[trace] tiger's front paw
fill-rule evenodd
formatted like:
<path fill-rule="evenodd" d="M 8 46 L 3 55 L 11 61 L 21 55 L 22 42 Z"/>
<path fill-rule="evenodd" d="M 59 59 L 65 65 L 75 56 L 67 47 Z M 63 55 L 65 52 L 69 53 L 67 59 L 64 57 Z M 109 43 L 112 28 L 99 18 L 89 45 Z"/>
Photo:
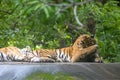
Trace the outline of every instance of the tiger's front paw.
<path fill-rule="evenodd" d="M 95 58 L 95 62 L 98 63 L 104 63 L 103 58 L 101 57 L 97 57 L 99 58 Z"/>

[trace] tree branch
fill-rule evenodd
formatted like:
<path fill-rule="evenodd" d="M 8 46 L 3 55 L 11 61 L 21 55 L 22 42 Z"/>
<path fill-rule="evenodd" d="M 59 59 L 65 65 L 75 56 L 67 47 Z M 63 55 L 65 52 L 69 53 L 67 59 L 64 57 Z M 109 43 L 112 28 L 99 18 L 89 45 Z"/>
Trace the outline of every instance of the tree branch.
<path fill-rule="evenodd" d="M 77 5 L 75 5 L 74 8 L 74 15 L 75 19 L 79 26 L 83 27 L 83 25 L 78 18 L 77 13 Z"/>
<path fill-rule="evenodd" d="M 86 0 L 82 2 L 77 2 L 71 1 L 70 4 L 64 3 L 59 4 L 47 3 L 48 6 L 54 6 L 59 7 L 59 8 L 55 14 L 56 15 L 60 13 L 61 12 L 62 12 L 71 7 L 74 7 L 73 11 L 75 19 L 78 25 L 82 27 L 80 28 L 84 27 L 84 26 L 80 20 L 79 19 L 77 15 L 77 6 L 85 4 L 94 0 Z"/>

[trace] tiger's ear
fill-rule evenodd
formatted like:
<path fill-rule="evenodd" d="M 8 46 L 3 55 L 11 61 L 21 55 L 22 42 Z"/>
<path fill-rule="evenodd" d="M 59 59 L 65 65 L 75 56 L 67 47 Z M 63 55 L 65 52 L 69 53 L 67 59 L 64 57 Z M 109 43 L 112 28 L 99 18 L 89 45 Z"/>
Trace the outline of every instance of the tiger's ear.
<path fill-rule="evenodd" d="M 27 50 L 31 50 L 30 46 L 26 46 L 26 48 Z"/>

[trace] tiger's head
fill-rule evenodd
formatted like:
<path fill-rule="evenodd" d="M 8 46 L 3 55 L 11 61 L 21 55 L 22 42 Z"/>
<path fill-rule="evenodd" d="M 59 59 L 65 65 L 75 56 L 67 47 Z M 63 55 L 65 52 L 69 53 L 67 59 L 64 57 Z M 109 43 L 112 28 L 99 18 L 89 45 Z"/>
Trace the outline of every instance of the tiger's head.
<path fill-rule="evenodd" d="M 88 47 L 96 44 L 96 40 L 90 36 L 85 34 L 83 35 L 80 36 L 80 38 L 79 36 L 75 42 L 74 41 L 73 47 L 76 47 L 80 49 L 87 48 Z"/>
<path fill-rule="evenodd" d="M 71 60 L 72 62 L 81 61 L 87 62 L 91 61 L 91 63 L 93 59 L 93 63 L 96 57 L 96 54 L 99 54 L 97 53 L 98 45 L 96 44 L 96 40 L 90 36 L 85 34 L 83 35 L 82 35 L 79 37 L 77 39 L 74 43 L 72 47 L 73 51 L 72 49 L 72 58 Z"/>

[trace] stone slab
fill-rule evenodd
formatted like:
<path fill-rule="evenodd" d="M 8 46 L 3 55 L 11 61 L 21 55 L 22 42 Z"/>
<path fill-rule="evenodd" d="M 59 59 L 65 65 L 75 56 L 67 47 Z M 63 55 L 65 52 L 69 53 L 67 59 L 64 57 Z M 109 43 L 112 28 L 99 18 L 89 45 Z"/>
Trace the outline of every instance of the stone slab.
<path fill-rule="evenodd" d="M 101 63 L 37 63 L 21 62 L 0 62 L 0 80 L 24 80 L 24 78 L 31 74 L 35 72 L 45 72 L 54 74 L 60 72 L 68 74 L 72 76 L 80 77 L 81 76 L 85 78 L 85 80 L 120 80 L 120 63 L 111 63 L 107 64 Z"/>

